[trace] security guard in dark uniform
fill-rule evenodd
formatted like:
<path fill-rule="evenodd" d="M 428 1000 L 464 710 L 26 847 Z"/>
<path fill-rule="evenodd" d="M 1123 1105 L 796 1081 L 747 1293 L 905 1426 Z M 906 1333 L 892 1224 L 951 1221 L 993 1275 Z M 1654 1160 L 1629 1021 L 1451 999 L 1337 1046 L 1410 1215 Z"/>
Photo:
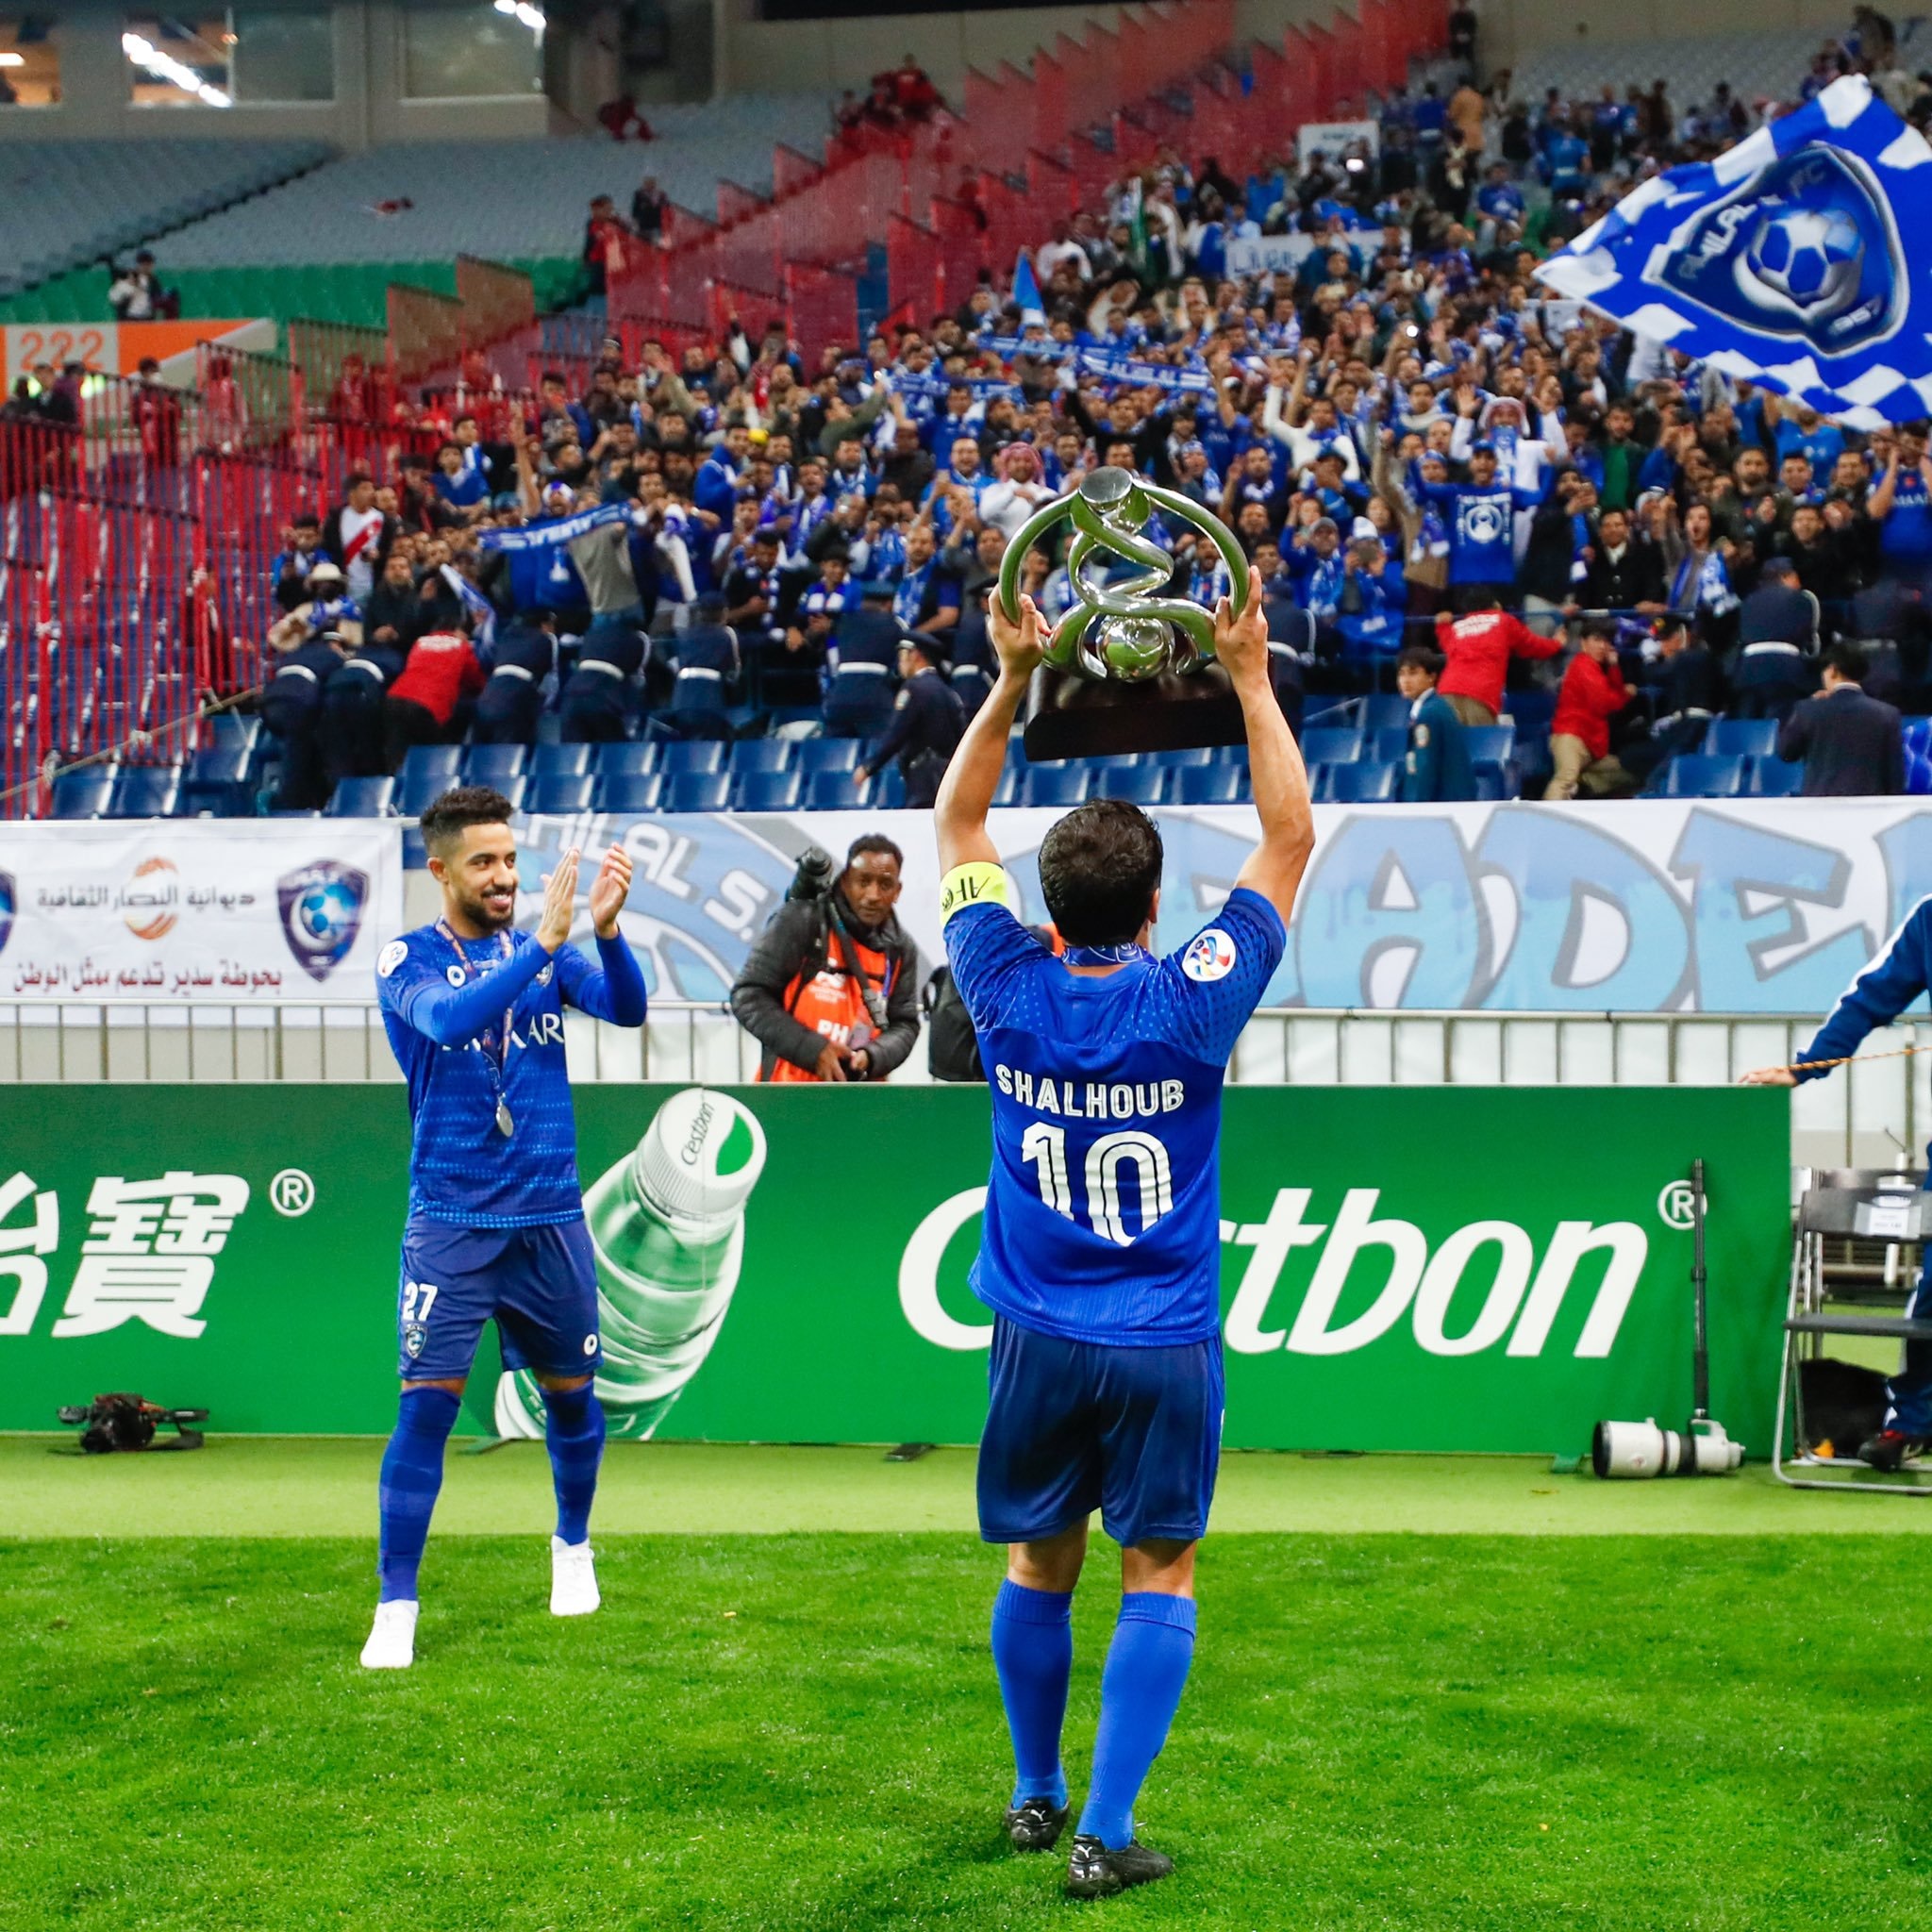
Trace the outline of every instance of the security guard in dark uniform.
<path fill-rule="evenodd" d="M 676 641 L 675 680 L 672 692 L 669 722 L 681 738 L 702 740 L 729 739 L 734 735 L 728 712 L 731 694 L 742 670 L 737 632 L 722 621 L 727 605 L 724 594 L 706 591 L 692 605 L 692 621 Z"/>
<path fill-rule="evenodd" d="M 893 586 L 879 579 L 862 584 L 860 608 L 839 614 L 834 625 L 829 676 L 823 704 L 825 736 L 839 738 L 869 738 L 885 727 L 893 711 L 892 675 L 904 631 L 892 610 Z"/>
<path fill-rule="evenodd" d="M 544 699 L 544 684 L 557 667 L 558 650 L 554 612 L 541 610 L 516 617 L 499 626 L 488 661 L 490 674 L 479 697 L 472 735 L 475 742 L 533 744 Z"/>
<path fill-rule="evenodd" d="M 596 631 L 594 644 L 587 638 L 584 650 L 563 686 L 560 707 L 560 739 L 566 742 L 618 742 L 627 738 L 632 682 L 641 671 L 646 646 L 644 634 L 628 625 L 605 627 Z"/>
<path fill-rule="evenodd" d="M 908 808 L 931 808 L 947 765 L 963 734 L 967 721 L 966 707 L 944 675 L 944 650 L 928 633 L 911 632 L 905 637 L 899 650 L 899 670 L 905 681 L 886 734 L 858 775 L 862 779 L 899 758 L 906 786 L 906 803 Z"/>
<path fill-rule="evenodd" d="M 312 810 L 326 803 L 319 740 L 323 689 L 343 661 L 342 640 L 331 630 L 312 637 L 280 658 L 260 701 L 263 724 L 278 740 L 281 749 L 280 779 L 274 802 L 275 809 Z"/>
<path fill-rule="evenodd" d="M 387 689 L 404 668 L 408 649 L 399 643 L 365 643 L 349 653 L 327 678 L 322 690 L 319 738 L 325 793 L 331 792 L 343 778 L 385 775 L 389 771 L 386 755 L 384 701 Z"/>

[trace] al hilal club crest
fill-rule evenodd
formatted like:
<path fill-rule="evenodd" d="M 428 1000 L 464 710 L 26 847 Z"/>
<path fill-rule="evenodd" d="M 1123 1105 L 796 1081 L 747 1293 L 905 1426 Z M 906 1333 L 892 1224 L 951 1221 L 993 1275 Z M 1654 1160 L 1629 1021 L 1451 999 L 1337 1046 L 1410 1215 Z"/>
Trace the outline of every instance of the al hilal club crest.
<path fill-rule="evenodd" d="M 1908 306 L 1907 272 L 1898 233 L 1886 200 L 1861 160 L 1835 147 L 1814 141 L 1769 162 L 1683 224 L 1651 257 L 1644 277 L 1744 328 L 1806 345 L 1818 357 L 1843 357 L 1879 344 L 1901 325 Z"/>
<path fill-rule="evenodd" d="M 326 858 L 312 862 L 284 875 L 277 882 L 279 910 L 285 936 L 297 963 L 316 981 L 324 981 L 350 950 L 358 933 L 369 892 L 369 879 L 363 872 Z"/>

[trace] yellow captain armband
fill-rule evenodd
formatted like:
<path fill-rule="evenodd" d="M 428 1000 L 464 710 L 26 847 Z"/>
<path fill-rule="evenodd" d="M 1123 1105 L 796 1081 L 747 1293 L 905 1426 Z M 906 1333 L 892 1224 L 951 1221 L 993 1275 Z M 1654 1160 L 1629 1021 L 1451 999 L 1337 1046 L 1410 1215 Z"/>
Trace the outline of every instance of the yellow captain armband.
<path fill-rule="evenodd" d="M 1010 885 L 1004 869 L 996 863 L 977 861 L 958 866 L 946 874 L 941 887 L 941 925 L 958 911 L 971 906 L 991 902 L 1011 908 Z"/>

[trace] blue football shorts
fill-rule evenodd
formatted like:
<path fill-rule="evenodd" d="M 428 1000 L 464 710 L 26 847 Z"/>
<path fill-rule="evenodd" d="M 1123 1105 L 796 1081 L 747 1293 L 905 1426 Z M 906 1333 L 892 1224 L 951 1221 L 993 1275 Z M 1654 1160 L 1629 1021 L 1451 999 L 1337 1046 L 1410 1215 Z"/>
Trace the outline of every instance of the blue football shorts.
<path fill-rule="evenodd" d="M 1153 1539 L 1192 1541 L 1205 1534 L 1216 1479 L 1225 1400 L 1221 1337 L 1175 1346 L 1126 1347 L 1076 1341 L 1026 1329 L 997 1314 L 991 1349 L 990 1407 L 976 1470 L 981 1538 L 992 1543 L 1043 1541 L 1085 1520 L 1097 1507 L 1106 1534 L 1124 1546 Z"/>
<path fill-rule="evenodd" d="M 456 1379 L 468 1375 L 485 1321 L 496 1320 L 505 1366 L 564 1377 L 595 1372 L 601 1362 L 596 1277 L 591 1240 L 583 1221 L 512 1229 L 469 1228 L 413 1218 L 405 1225 L 398 1299 L 399 1377 L 408 1381 Z"/>

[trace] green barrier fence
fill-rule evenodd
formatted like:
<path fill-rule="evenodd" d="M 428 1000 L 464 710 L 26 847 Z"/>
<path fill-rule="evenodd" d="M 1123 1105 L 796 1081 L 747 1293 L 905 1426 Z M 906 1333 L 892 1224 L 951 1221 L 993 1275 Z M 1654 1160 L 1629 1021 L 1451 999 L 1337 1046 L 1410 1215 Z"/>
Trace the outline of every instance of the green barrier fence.
<path fill-rule="evenodd" d="M 1419 1090 L 1242 1088 L 1226 1093 L 1221 1195 L 1230 1447 L 1578 1453 L 1598 1417 L 1682 1419 L 1690 1403 L 1688 1172 L 1694 1157 L 1707 1163 L 1713 1410 L 1757 1457 L 1769 1450 L 1789 1248 L 1788 1096 L 1778 1090 Z M 613 1433 L 735 1441 L 972 1441 L 984 1413 L 988 1316 L 966 1289 L 991 1143 L 984 1089 L 751 1088 L 719 1091 L 648 1086 L 578 1091 L 580 1157 L 599 1253 Z M 0 1428 L 49 1428 L 56 1407 L 113 1388 L 210 1408 L 218 1431 L 386 1432 L 393 1415 L 398 1241 L 406 1200 L 407 1120 L 395 1088 L 14 1089 L 0 1186 Z M 724 1173 L 724 1206 L 707 1225 L 638 1222 L 637 1174 L 700 1157 Z M 521 1405 L 491 1356 L 472 1380 L 471 1423 L 515 1432 Z M 655 1125 L 658 1155 L 637 1154 Z"/>

